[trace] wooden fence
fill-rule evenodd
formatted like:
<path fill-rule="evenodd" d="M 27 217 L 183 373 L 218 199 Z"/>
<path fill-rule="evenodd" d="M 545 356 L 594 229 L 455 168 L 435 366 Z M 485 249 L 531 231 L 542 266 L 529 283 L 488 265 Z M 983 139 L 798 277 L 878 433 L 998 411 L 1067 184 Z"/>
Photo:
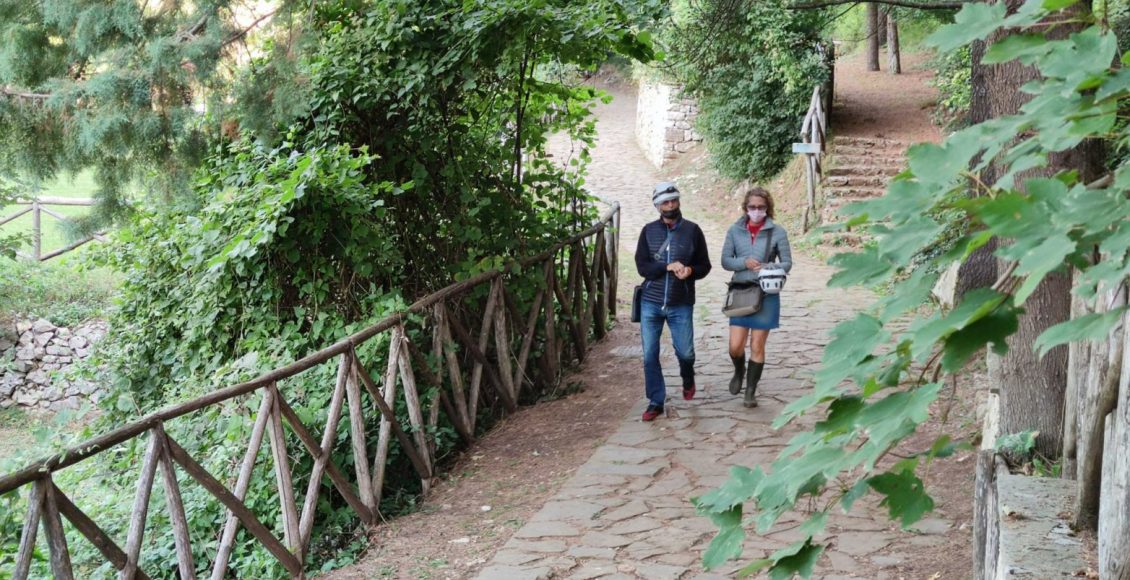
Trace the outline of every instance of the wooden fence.
<path fill-rule="evenodd" d="M 87 198 L 76 198 L 41 196 L 31 200 L 17 200 L 11 205 L 20 206 L 27 206 L 15 213 L 0 219 L 0 227 L 30 213 L 32 217 L 32 254 L 28 255 L 21 252 L 16 253 L 22 257 L 39 261 L 44 261 L 54 258 L 71 251 L 91 241 L 96 240 L 104 241 L 102 235 L 97 233 L 72 242 L 63 247 L 51 251 L 45 254 L 42 248 L 42 215 L 45 214 L 63 223 L 70 222 L 69 218 L 50 209 L 46 206 L 94 206 L 94 200 Z"/>
<path fill-rule="evenodd" d="M 827 116 L 824 100 L 821 95 L 821 86 L 815 86 L 810 100 L 810 104 L 801 126 L 800 132 L 801 142 L 793 144 L 793 153 L 805 154 L 806 170 L 807 201 L 803 217 L 803 231 L 807 233 L 814 221 L 816 210 L 816 187 L 822 175 L 821 159 L 826 147 Z"/>
<path fill-rule="evenodd" d="M 473 442 L 479 402 L 489 393 L 509 412 L 515 411 L 524 386 L 538 376 L 551 381 L 560 375 L 563 364 L 584 359 L 590 337 L 603 338 L 608 321 L 615 316 L 620 211 L 617 203 L 591 228 L 559 243 L 546 252 L 479 275 L 426 296 L 405 309 L 326 348 L 256 378 L 159 411 L 0 478 L 0 495 L 28 487 L 28 506 L 13 577 L 27 578 L 40 523 L 48 545 L 52 575 L 63 580 L 75 577 L 62 521 L 64 517 L 126 578 L 148 578 L 139 563 L 151 492 L 158 472 L 162 479 L 177 558 L 175 565 L 181 578 L 196 578 L 196 567 L 177 475 L 177 466 L 228 510 L 215 558 L 210 564 L 212 579 L 225 578 L 238 527 L 242 526 L 294 577 L 303 578 L 322 482 L 325 477 L 364 523 L 376 523 L 391 439 L 395 437 L 427 491 L 436 470 L 433 442 L 428 440 L 428 427 L 436 427 L 441 409 L 464 441 Z M 52 474 L 142 435 L 148 437 L 124 549 L 74 503 L 54 482 Z M 164 429 L 168 422 L 252 393 L 261 399 L 241 466 L 230 487 L 207 470 Z M 289 403 L 283 380 L 323 364 L 336 362 L 337 372 L 327 419 L 320 438 L 303 423 Z M 268 439 L 280 504 L 281 539 L 243 502 L 264 436 Z M 300 510 L 285 439 L 284 424 L 314 459 Z M 373 375 L 356 348 L 384 333 L 391 335 L 384 374 Z M 525 305 L 507 287 L 507 276 L 542 271 L 545 283 Z M 348 415 L 352 478 L 333 460 L 333 447 L 343 415 Z M 412 342 L 405 327 L 410 315 L 427 320 L 435 369 L 429 366 L 422 345 Z M 465 295 L 484 284 L 489 286 L 476 335 L 458 312 L 480 307 Z M 379 416 L 379 434 L 375 450 L 368 448 L 365 424 Z M 434 404 L 424 408 L 418 384 L 439 388 Z M 407 403 L 409 425 L 401 424 L 394 412 L 399 396 Z M 530 357 L 537 341 L 539 356 Z"/>

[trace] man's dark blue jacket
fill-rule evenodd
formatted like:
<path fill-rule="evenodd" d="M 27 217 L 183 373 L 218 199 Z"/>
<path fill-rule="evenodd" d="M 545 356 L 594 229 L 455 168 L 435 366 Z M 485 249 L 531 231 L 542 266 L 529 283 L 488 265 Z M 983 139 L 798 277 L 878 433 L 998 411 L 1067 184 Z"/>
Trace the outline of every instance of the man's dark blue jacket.
<path fill-rule="evenodd" d="M 711 265 L 704 235 L 700 227 L 691 221 L 681 218 L 670 228 L 660 219 L 645 225 L 640 234 L 635 257 L 638 272 L 644 279 L 643 300 L 669 306 L 695 304 L 695 281 L 703 278 L 711 271 Z M 692 276 L 685 280 L 678 279 L 674 273 L 666 270 L 667 264 L 677 261 L 692 268 Z M 661 254 L 657 255 L 669 235 L 672 241 Z"/>

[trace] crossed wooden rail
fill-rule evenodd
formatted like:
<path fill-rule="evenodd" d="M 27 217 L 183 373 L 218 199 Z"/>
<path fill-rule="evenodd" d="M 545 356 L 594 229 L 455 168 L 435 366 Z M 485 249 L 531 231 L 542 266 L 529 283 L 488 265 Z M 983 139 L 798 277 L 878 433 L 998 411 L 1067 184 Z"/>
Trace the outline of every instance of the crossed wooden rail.
<path fill-rule="evenodd" d="M 794 144 L 793 151 L 805 155 L 807 201 L 803 217 L 803 231 L 807 232 L 815 221 L 816 199 L 816 186 L 822 176 L 821 158 L 826 148 L 827 114 L 824 108 L 824 100 L 821 95 L 821 88 L 818 84 L 814 89 L 810 99 L 810 106 L 804 118 L 800 131 L 801 143 Z"/>
<path fill-rule="evenodd" d="M 154 413 L 0 478 L 0 495 L 30 485 L 28 506 L 13 577 L 27 579 L 40 523 L 46 538 L 53 577 L 70 580 L 74 575 L 62 518 L 66 518 L 126 578 L 149 578 L 139 563 L 150 497 L 158 471 L 161 475 L 177 554 L 176 565 L 180 578 L 196 578 L 192 546 L 176 471 L 177 466 L 228 509 L 212 568 L 212 579 L 225 578 L 237 531 L 241 525 L 295 578 L 303 577 L 323 476 L 364 522 L 376 522 L 391 438 L 395 437 L 427 490 L 435 471 L 434 442 L 427 439 L 428 427 L 436 427 L 441 407 L 463 441 L 473 442 L 479 400 L 485 397 L 484 382 L 509 413 L 515 410 L 524 385 L 537 376 L 554 381 L 564 362 L 584 360 L 590 330 L 597 340 L 605 335 L 607 320 L 615 315 L 620 210 L 617 203 L 593 226 L 544 252 L 452 285 L 423 298 L 407 308 L 324 349 L 251 380 Z M 56 486 L 52 474 L 145 433 L 148 437 L 124 550 Z M 241 467 L 230 490 L 164 430 L 168 421 L 258 391 L 262 398 Z M 320 439 L 310 432 L 287 401 L 280 381 L 335 359 L 339 361 L 326 424 Z M 268 438 L 279 499 L 282 540 L 243 502 L 264 436 Z M 288 426 L 314 460 L 300 511 L 298 507 L 283 426 Z M 448 305 L 482 284 L 491 284 L 476 337 Z M 359 358 L 356 347 L 386 332 L 391 333 L 387 364 L 379 385 Z M 507 275 L 540 267 L 546 281 L 528 305 L 519 304 L 504 282 Z M 420 346 L 411 341 L 404 325 L 410 315 L 423 315 L 430 320 L 432 361 L 443 361 L 432 371 Z M 342 414 L 347 412 L 354 474 L 352 481 L 334 462 L 332 452 Z M 374 407 L 380 418 L 376 450 L 367 449 L 365 417 Z M 417 379 L 438 389 L 439 395 L 426 410 L 419 396 Z M 399 376 L 410 425 L 407 429 L 395 415 Z M 533 342 L 540 341 L 537 373 L 529 369 Z M 466 378 L 459 354 L 472 366 Z M 364 405 L 366 393 L 373 407 Z"/>
<path fill-rule="evenodd" d="M 91 241 L 96 240 L 104 241 L 102 234 L 96 233 L 74 241 L 61 248 L 44 253 L 42 247 L 42 213 L 65 223 L 71 221 L 67 217 L 45 207 L 52 205 L 89 207 L 94 205 L 94 200 L 87 198 L 74 198 L 41 196 L 31 200 L 17 200 L 13 205 L 24 205 L 28 206 L 13 214 L 0 218 L 0 227 L 29 213 L 32 215 L 32 254 L 28 255 L 18 251 L 19 256 L 37 261 L 45 261 L 71 251 Z"/>

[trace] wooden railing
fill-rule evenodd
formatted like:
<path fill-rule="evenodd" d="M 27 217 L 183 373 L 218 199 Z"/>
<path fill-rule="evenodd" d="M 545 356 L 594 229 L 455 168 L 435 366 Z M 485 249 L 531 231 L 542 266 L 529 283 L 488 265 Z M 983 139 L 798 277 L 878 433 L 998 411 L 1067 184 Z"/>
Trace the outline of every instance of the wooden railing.
<path fill-rule="evenodd" d="M 827 116 L 820 86 L 816 86 L 813 91 L 808 110 L 804 118 L 800 131 L 801 142 L 793 144 L 793 152 L 805 155 L 806 171 L 807 202 L 803 216 L 803 231 L 807 232 L 815 220 L 816 206 L 816 186 L 822 175 L 821 159 L 826 147 Z"/>
<path fill-rule="evenodd" d="M 560 375 L 563 363 L 584 360 L 590 332 L 597 340 L 605 335 L 607 322 L 615 316 L 620 211 L 617 203 L 593 227 L 559 243 L 546 252 L 476 276 L 426 296 L 404 310 L 304 358 L 256 378 L 159 411 L 0 478 L 0 495 L 29 486 L 28 505 L 13 577 L 28 578 L 38 529 L 42 523 L 54 578 L 74 578 L 62 517 L 67 519 L 126 578 L 148 578 L 139 563 L 151 492 L 158 472 L 162 478 L 180 578 L 196 578 L 196 566 L 176 470 L 177 466 L 228 510 L 211 570 L 212 579 L 225 578 L 238 527 L 242 526 L 294 577 L 303 577 L 324 476 L 364 523 L 376 522 L 391 439 L 395 437 L 427 491 L 436 469 L 433 443 L 426 434 L 437 425 L 441 408 L 463 441 L 473 442 L 479 401 L 486 396 L 484 384 L 507 411 L 515 411 L 524 385 L 535 375 L 551 381 Z M 142 435 L 148 437 L 124 549 L 74 503 L 55 483 L 52 474 Z M 261 399 L 241 466 L 231 488 L 205 469 L 164 427 L 171 421 L 252 393 Z M 283 380 L 336 359 L 337 371 L 326 422 L 320 439 L 303 424 L 289 402 Z M 280 502 L 281 540 L 244 501 L 264 435 L 269 442 Z M 299 511 L 283 426 L 288 426 L 314 461 Z M 387 331 L 391 341 L 383 375 L 373 377 L 356 348 Z M 528 304 L 520 304 L 505 282 L 508 276 L 529 275 L 533 268 L 543 273 L 545 283 Z M 352 478 L 333 459 L 332 449 L 343 414 L 348 414 Z M 431 334 L 431 354 L 439 372 L 430 369 L 421 346 L 411 342 L 406 327 L 410 319 L 425 319 Z M 456 312 L 480 306 L 465 296 L 471 289 L 490 284 L 476 336 Z M 421 404 L 418 380 L 438 389 L 439 395 L 428 409 Z M 367 446 L 366 419 L 380 417 L 376 449 Z M 409 426 L 402 425 L 394 413 L 399 395 L 407 405 Z M 540 346 L 536 372 L 530 354 L 536 340 Z"/>
<path fill-rule="evenodd" d="M 76 198 L 41 196 L 30 200 L 17 200 L 11 205 L 20 206 L 27 206 L 13 214 L 0 219 L 0 227 L 29 213 L 32 217 L 32 254 L 28 255 L 22 252 L 17 252 L 18 256 L 39 261 L 45 261 L 71 251 L 93 240 L 104 240 L 99 233 L 90 235 L 44 254 L 42 247 L 42 215 L 45 214 L 63 223 L 71 221 L 67 217 L 49 209 L 45 206 L 94 206 L 94 200 L 87 198 Z"/>

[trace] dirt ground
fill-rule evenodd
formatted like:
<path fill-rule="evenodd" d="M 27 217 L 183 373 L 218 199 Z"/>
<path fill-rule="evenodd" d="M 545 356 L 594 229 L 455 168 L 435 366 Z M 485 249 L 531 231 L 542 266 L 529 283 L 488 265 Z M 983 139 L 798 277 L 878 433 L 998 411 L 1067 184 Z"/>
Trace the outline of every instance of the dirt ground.
<path fill-rule="evenodd" d="M 369 551 L 357 564 L 325 575 L 334 579 L 375 578 L 464 578 L 473 576 L 615 430 L 640 394 L 637 389 L 626 390 L 602 380 L 612 366 L 637 363 L 614 355 L 614 349 L 638 344 L 636 328 L 625 320 L 626 292 L 620 291 L 620 321 L 605 340 L 595 345 L 583 369 L 575 369 L 562 384 L 583 384 L 583 391 L 564 398 L 521 410 L 505 420 L 450 465 L 419 511 L 371 529 Z M 883 137 L 908 141 L 941 139 L 941 133 L 927 120 L 934 98 L 920 55 L 906 55 L 902 77 L 866 72 L 858 55 L 851 55 L 838 64 L 834 130 L 841 135 Z M 933 578 L 965 578 L 970 574 L 973 452 L 961 452 L 930 465 L 928 486 L 938 505 L 934 516 L 952 523 L 943 534 L 922 535 L 922 551 L 913 562 L 879 558 L 860 577 Z M 901 452 L 925 450 L 940 433 L 969 434 L 977 431 L 973 410 L 976 391 L 983 387 L 984 376 L 975 372 L 958 381 L 957 391 L 936 407 L 932 421 Z M 733 183 L 718 178 L 709 168 L 707 158 L 701 148 L 663 171 L 696 191 L 695 201 L 722 215 L 734 213 Z M 783 221 L 795 220 L 803 207 L 803 176 L 797 166 L 784 171 L 776 183 L 767 184 L 777 195 Z M 876 94 L 877 74 L 886 89 Z"/>

